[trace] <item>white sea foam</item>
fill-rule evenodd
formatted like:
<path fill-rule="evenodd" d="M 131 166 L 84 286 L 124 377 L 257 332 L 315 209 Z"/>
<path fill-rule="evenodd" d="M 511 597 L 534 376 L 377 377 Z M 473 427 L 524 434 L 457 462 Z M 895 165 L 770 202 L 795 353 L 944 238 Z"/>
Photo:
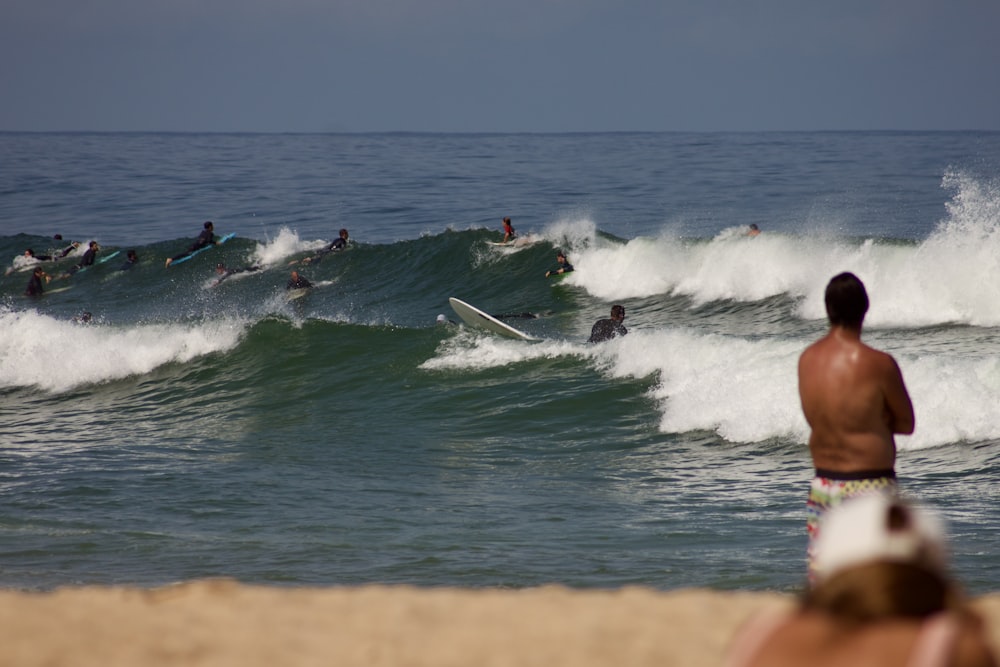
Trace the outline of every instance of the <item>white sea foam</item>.
<path fill-rule="evenodd" d="M 186 324 L 135 325 L 122 328 L 93 323 L 85 325 L 58 319 L 29 310 L 21 312 L 0 312 L 0 388 L 31 386 L 52 392 L 63 392 L 82 385 L 104 382 L 147 373 L 164 364 L 185 362 L 204 355 L 231 349 L 237 345 L 246 326 L 243 322 L 228 320 Z"/>
<path fill-rule="evenodd" d="M 476 330 L 467 329 L 463 326 L 459 334 L 442 342 L 441 347 L 438 354 L 419 366 L 425 370 L 488 369 L 536 359 L 555 357 L 572 353 L 580 347 L 569 342 L 551 341 L 532 343 L 483 333 Z"/>
<path fill-rule="evenodd" d="M 258 244 L 252 256 L 252 260 L 256 263 L 264 265 L 274 265 L 294 254 L 312 250 L 317 250 L 327 245 L 329 241 L 317 240 L 307 241 L 300 239 L 298 233 L 286 227 L 282 227 L 275 238 Z"/>
<path fill-rule="evenodd" d="M 872 238 L 857 240 L 833 237 L 782 234 L 766 231 L 758 237 L 747 237 L 743 228 L 728 228 L 709 241 L 682 239 L 669 230 L 655 238 L 640 237 L 620 244 L 591 235 L 589 225 L 579 221 L 577 233 L 559 232 L 567 242 L 576 272 L 566 281 L 605 301 L 619 301 L 662 294 L 689 296 L 695 305 L 722 300 L 752 302 L 780 294 L 801 300 L 798 312 L 805 319 L 824 319 L 823 293 L 829 278 L 842 271 L 854 271 L 865 283 L 873 304 L 865 324 L 872 327 L 916 327 L 956 322 L 976 326 L 1000 326 L 1000 187 L 953 174 L 944 180 L 956 193 L 936 231 L 920 244 L 891 243 Z"/>
<path fill-rule="evenodd" d="M 807 341 L 749 340 L 665 329 L 651 332 L 633 332 L 614 346 L 595 346 L 595 353 L 604 357 L 610 375 L 642 377 L 654 372 L 660 380 L 652 395 L 661 403 L 660 429 L 668 434 L 707 429 L 730 441 L 751 442 L 774 438 L 790 438 L 805 444 L 809 431 L 803 416 L 797 391 L 797 361 Z M 897 354 L 917 415 L 917 428 L 912 436 L 897 436 L 899 449 L 917 449 L 957 442 L 996 439 L 1000 434 L 1000 366 L 991 353 L 972 358 L 946 353 L 929 354 L 926 350 L 918 355 Z"/>
<path fill-rule="evenodd" d="M 651 330 L 634 330 L 624 338 L 597 345 L 554 340 L 528 343 L 468 331 L 444 341 L 436 356 L 421 365 L 426 370 L 487 369 L 539 359 L 572 356 L 585 358 L 612 378 L 656 378 L 651 393 L 659 408 L 658 427 L 664 434 L 706 430 L 734 442 L 757 442 L 775 438 L 807 443 L 809 433 L 797 392 L 797 361 L 808 340 L 751 340 L 667 328 Z M 965 441 L 979 441 L 1000 438 L 1000 363 L 990 353 L 973 358 L 960 354 L 932 354 L 897 355 L 917 412 L 917 430 L 913 436 L 897 436 L 899 449 L 917 449 Z"/>

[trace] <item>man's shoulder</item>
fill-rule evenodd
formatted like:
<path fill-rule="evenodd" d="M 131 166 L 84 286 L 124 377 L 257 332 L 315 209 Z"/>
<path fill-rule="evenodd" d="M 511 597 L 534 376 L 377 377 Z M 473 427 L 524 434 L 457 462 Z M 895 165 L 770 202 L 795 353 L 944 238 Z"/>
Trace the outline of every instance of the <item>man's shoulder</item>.
<path fill-rule="evenodd" d="M 812 358 L 822 354 L 824 350 L 829 344 L 829 336 L 825 336 L 817 340 L 807 346 L 802 352 L 799 359 L 800 364 L 807 362 Z"/>
<path fill-rule="evenodd" d="M 893 358 L 891 354 L 885 351 L 876 348 L 866 344 L 862 343 L 861 346 L 866 354 L 874 358 L 878 358 L 888 360 L 892 360 Z"/>
<path fill-rule="evenodd" d="M 859 340 L 855 341 L 839 339 L 830 336 L 826 336 L 808 346 L 800 355 L 798 365 L 801 378 L 803 373 L 808 374 L 833 364 L 846 368 L 852 368 L 856 372 L 868 377 L 885 377 L 899 373 L 899 366 L 891 354 L 867 345 Z"/>

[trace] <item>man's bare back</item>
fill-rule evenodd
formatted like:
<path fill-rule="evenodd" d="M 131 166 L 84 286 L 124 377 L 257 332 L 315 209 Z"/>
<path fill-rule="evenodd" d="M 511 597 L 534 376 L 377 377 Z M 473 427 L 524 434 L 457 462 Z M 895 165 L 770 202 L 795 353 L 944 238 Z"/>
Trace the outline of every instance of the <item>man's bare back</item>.
<path fill-rule="evenodd" d="M 860 328 L 834 325 L 826 336 L 807 348 L 799 359 L 799 390 L 803 411 L 811 429 L 809 444 L 814 466 L 819 469 L 845 473 L 894 469 L 896 450 L 893 434 L 911 434 L 914 428 L 913 408 L 898 365 L 890 355 L 863 344 L 860 339 Z"/>
<path fill-rule="evenodd" d="M 826 511 L 852 497 L 870 493 L 894 493 L 896 489 L 894 434 L 911 434 L 914 427 L 913 409 L 898 366 L 892 356 L 861 343 L 861 331 L 869 300 L 863 283 L 853 273 L 845 272 L 833 277 L 827 285 L 824 297 L 830 328 L 828 334 L 806 349 L 799 359 L 799 391 L 804 414 L 811 428 L 809 444 L 816 474 L 811 483 L 806 507 L 807 516 L 809 579 L 814 582 L 817 575 L 815 556 L 821 518 Z"/>

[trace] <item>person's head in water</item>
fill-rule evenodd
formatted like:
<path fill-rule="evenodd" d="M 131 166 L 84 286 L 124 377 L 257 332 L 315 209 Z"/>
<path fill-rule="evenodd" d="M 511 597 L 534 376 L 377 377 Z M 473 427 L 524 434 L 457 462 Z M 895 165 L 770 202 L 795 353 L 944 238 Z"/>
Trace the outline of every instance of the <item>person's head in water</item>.
<path fill-rule="evenodd" d="M 869 306 L 869 300 L 863 283 L 852 273 L 844 272 L 831 279 L 827 286 L 825 293 L 825 304 L 830 324 L 836 326 L 843 326 L 851 328 L 860 328 Z"/>
<path fill-rule="evenodd" d="M 339 230 L 339 235 L 341 239 L 347 240 L 349 236 L 348 231 L 347 229 L 343 228 Z"/>
<path fill-rule="evenodd" d="M 203 226 L 205 230 L 213 230 L 214 228 L 212 221 L 206 221 Z"/>
<path fill-rule="evenodd" d="M 129 250 L 127 253 L 127 257 L 129 261 L 135 262 L 138 259 L 137 254 L 135 250 Z"/>
<path fill-rule="evenodd" d="M 625 310 L 623 306 L 619 305 L 614 305 L 611 310 L 611 319 L 620 322 L 625 319 Z"/>
<path fill-rule="evenodd" d="M 219 263 L 217 264 L 216 269 L 216 273 L 219 274 L 223 274 L 226 272 L 226 268 L 224 264 L 225 263 Z"/>

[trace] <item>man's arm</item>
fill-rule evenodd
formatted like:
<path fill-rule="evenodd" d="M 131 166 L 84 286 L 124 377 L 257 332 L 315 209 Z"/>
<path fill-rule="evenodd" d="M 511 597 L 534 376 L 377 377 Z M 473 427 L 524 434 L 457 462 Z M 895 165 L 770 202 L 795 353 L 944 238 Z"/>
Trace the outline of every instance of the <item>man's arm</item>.
<path fill-rule="evenodd" d="M 908 435 L 913 433 L 915 426 L 915 418 L 911 401 L 903 379 L 901 371 L 897 363 L 890 355 L 886 355 L 887 362 L 885 376 L 885 396 L 887 409 L 890 415 L 890 421 L 889 426 L 893 433 Z"/>

